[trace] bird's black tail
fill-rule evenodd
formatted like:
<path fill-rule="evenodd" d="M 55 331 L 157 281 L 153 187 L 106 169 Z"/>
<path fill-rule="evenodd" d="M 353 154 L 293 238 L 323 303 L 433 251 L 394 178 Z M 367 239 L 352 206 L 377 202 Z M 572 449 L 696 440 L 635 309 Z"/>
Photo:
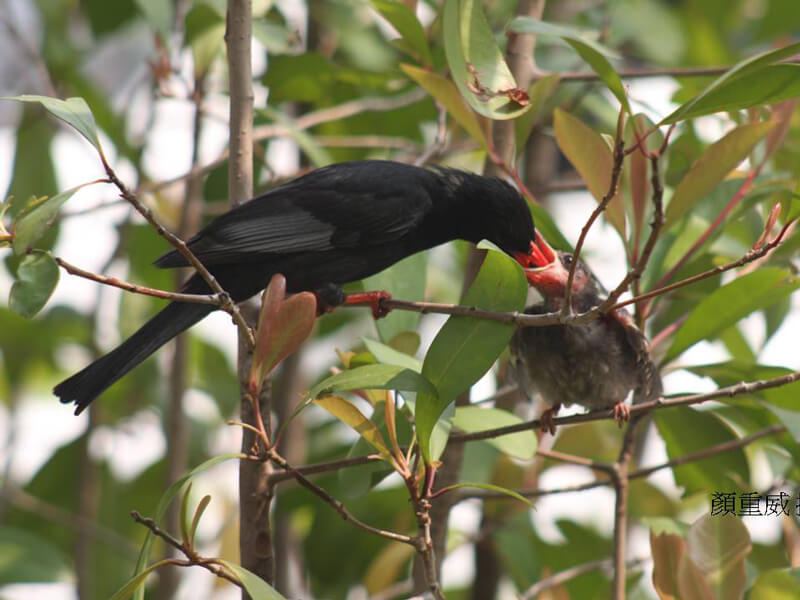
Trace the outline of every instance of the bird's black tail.
<path fill-rule="evenodd" d="M 172 302 L 120 345 L 79 372 L 55 386 L 54 393 L 62 403 L 76 403 L 75 414 L 80 414 L 94 398 L 135 367 L 172 338 L 193 325 L 215 310 L 216 306 L 207 304 Z"/>

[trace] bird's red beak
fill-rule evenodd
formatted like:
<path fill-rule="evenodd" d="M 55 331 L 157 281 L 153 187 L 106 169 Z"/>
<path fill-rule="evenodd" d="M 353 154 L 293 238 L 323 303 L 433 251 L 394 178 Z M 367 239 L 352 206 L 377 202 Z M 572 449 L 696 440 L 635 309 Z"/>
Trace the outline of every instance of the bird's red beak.
<path fill-rule="evenodd" d="M 530 248 L 528 253 L 516 252 L 512 255 L 525 269 L 534 268 L 541 268 L 549 265 L 556 260 L 556 254 L 543 237 L 536 230 L 535 235 L 535 240 L 530 242 Z"/>
<path fill-rule="evenodd" d="M 535 232 L 535 241 L 531 243 L 531 248 L 528 256 L 528 267 L 524 269 L 525 275 L 530 285 L 534 286 L 543 293 L 550 295 L 557 295 L 566 285 L 566 271 L 557 256 L 555 251 L 540 234 Z"/>

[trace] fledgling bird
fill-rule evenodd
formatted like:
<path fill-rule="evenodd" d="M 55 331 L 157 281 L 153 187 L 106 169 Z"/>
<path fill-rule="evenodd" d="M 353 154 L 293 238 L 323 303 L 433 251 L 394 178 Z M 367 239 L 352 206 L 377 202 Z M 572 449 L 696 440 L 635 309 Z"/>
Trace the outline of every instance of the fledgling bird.
<path fill-rule="evenodd" d="M 576 404 L 592 409 L 613 408 L 615 420 L 621 425 L 630 418 L 630 409 L 624 402 L 629 393 L 633 391 L 633 404 L 656 399 L 662 395 L 662 383 L 656 366 L 652 361 L 646 339 L 626 310 L 617 309 L 585 324 L 523 327 L 516 331 L 511 342 L 512 366 L 521 387 L 528 394 L 536 390 L 550 407 L 541 416 L 542 429 L 555 433 L 554 418 L 561 406 Z M 569 270 L 574 259 L 572 254 L 553 250 L 537 232 L 535 248 L 530 260 L 532 267 L 524 270 L 529 283 L 539 291 L 544 300 L 525 309 L 526 314 L 543 314 L 561 310 L 564 304 Z M 582 261 L 578 261 L 573 280 L 571 300 L 574 312 L 584 312 L 602 303 L 607 293 L 592 272 Z"/>
<path fill-rule="evenodd" d="M 387 161 L 356 161 L 326 166 L 282 185 L 214 219 L 188 242 L 189 248 L 237 303 L 260 293 L 276 272 L 285 275 L 287 292 L 312 291 L 328 304 L 347 302 L 340 285 L 373 275 L 409 255 L 458 238 L 476 243 L 487 238 L 526 266 L 534 244 L 534 225 L 527 204 L 518 191 L 504 181 L 439 166 L 428 169 Z M 55 387 L 54 392 L 63 403 L 75 402 L 77 415 L 99 394 L 171 339 L 218 308 L 207 304 L 172 302 L 118 347 Z M 211 289 L 197 273 L 182 286 L 183 293 L 208 294 Z M 184 257 L 173 249 L 155 262 L 158 267 L 179 267 L 188 265 Z M 365 302 L 363 293 L 351 299 L 353 304 Z M 375 313 L 378 299 L 386 292 L 370 298 Z"/>

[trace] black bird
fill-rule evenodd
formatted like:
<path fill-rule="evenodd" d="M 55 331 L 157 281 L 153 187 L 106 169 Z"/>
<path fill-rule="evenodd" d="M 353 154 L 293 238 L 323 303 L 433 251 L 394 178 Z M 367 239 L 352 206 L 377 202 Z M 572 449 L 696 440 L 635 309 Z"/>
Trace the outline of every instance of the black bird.
<path fill-rule="evenodd" d="M 542 429 L 555 433 L 553 420 L 561 405 L 577 404 L 590 409 L 613 408 L 615 418 L 620 425 L 630 417 L 630 409 L 624 402 L 632 390 L 634 403 L 657 399 L 662 393 L 662 384 L 658 371 L 650 356 L 647 340 L 626 310 L 617 309 L 585 324 L 541 326 L 519 328 L 512 338 L 511 345 L 513 369 L 522 388 L 528 395 L 536 390 L 550 407 L 541 417 Z M 536 250 L 531 252 L 530 264 L 534 267 L 524 270 L 529 283 L 539 291 L 543 298 L 541 302 L 526 308 L 527 314 L 542 314 L 561 310 L 564 304 L 569 270 L 574 259 L 572 254 L 555 250 L 536 232 Z M 601 304 L 607 293 L 588 267 L 579 260 L 574 273 L 571 300 L 574 312 L 584 312 Z"/>
<path fill-rule="evenodd" d="M 534 239 L 534 224 L 526 202 L 514 188 L 504 181 L 439 166 L 428 169 L 387 161 L 354 161 L 321 168 L 277 187 L 213 220 L 187 243 L 190 248 L 236 302 L 244 301 L 264 289 L 274 273 L 284 274 L 288 292 L 313 291 L 327 304 L 347 302 L 339 286 L 375 274 L 409 255 L 455 239 L 477 242 L 486 238 L 527 266 Z M 118 347 L 55 387 L 54 392 L 63 403 L 75 402 L 77 415 L 98 395 L 176 335 L 193 325 L 218 308 L 212 305 L 172 302 Z M 207 294 L 211 289 L 197 273 L 181 287 L 184 293 Z M 155 261 L 158 267 L 179 267 L 188 265 L 184 257 L 174 250 Z M 363 294 L 354 299 L 363 303 Z"/>

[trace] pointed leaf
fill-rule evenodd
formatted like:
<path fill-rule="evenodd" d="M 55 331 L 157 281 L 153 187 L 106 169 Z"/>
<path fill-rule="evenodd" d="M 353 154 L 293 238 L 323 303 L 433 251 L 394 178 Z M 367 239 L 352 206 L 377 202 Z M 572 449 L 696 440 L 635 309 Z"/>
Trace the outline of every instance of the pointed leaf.
<path fill-rule="evenodd" d="M 424 360 L 422 373 L 435 385 L 439 393 L 438 399 L 426 394 L 419 395 L 416 402 L 415 418 L 420 445 L 426 461 L 431 461 L 430 436 L 444 409 L 488 371 L 498 356 L 507 346 L 515 327 L 511 324 L 459 316 L 451 316 L 434 339 Z M 503 252 L 492 250 L 487 253 L 479 273 L 462 300 L 462 304 L 497 311 L 522 310 L 527 296 L 527 284 L 520 266 Z"/>
<path fill-rule="evenodd" d="M 578 119 L 561 109 L 556 109 L 554 116 L 554 127 L 558 146 L 567 157 L 586 183 L 590 192 L 599 203 L 608 192 L 613 169 L 613 157 L 612 152 L 601 136 Z M 625 240 L 625 217 L 624 206 L 618 189 L 616 194 L 606 207 L 606 218 L 615 228 Z"/>
<path fill-rule="evenodd" d="M 287 600 L 284 596 L 279 593 L 271 586 L 266 582 L 250 571 L 239 565 L 230 561 L 218 558 L 218 562 L 234 573 L 243 585 L 245 590 L 253 600 Z"/>
<path fill-rule="evenodd" d="M 780 64 L 769 66 L 759 71 L 755 76 L 756 85 L 751 77 L 735 79 L 707 94 L 703 98 L 692 104 L 691 108 L 681 115 L 681 120 L 690 119 L 709 114 L 726 111 L 733 111 L 776 103 L 789 99 L 800 97 L 800 65 L 794 64 Z"/>
<path fill-rule="evenodd" d="M 315 398 L 323 394 L 345 391 L 367 389 L 379 389 L 421 392 L 437 396 L 436 387 L 424 376 L 410 369 L 395 365 L 375 364 L 377 365 L 368 365 L 347 370 L 327 378 L 312 388 L 308 394 L 308 398 Z"/>
<path fill-rule="evenodd" d="M 26 210 L 23 216 L 13 226 L 14 235 L 13 246 L 15 254 L 20 255 L 30 250 L 33 246 L 46 232 L 56 218 L 60 207 L 77 191 L 84 186 L 77 186 L 45 200 L 29 210 Z"/>
<path fill-rule="evenodd" d="M 364 338 L 364 342 L 367 348 L 373 355 L 379 363 L 401 366 L 417 372 L 421 372 L 422 366 L 422 361 L 375 340 Z"/>
<path fill-rule="evenodd" d="M 183 542 L 188 544 L 190 539 L 189 534 L 188 511 L 188 502 L 192 485 L 191 481 L 186 487 L 182 496 L 180 508 L 180 515 L 179 522 L 181 530 L 181 539 Z"/>
<path fill-rule="evenodd" d="M 428 70 L 407 64 L 400 64 L 401 70 L 424 89 L 439 103 L 445 108 L 448 113 L 474 139 L 486 147 L 486 135 L 478 119 L 465 100 L 459 92 L 458 88 L 449 79 Z"/>
<path fill-rule="evenodd" d="M 519 424 L 524 421 L 508 411 L 496 408 L 483 408 L 476 406 L 458 406 L 452 422 L 453 426 L 465 432 L 470 433 Z M 502 452 L 514 457 L 525 460 L 533 457 L 537 447 L 537 440 L 533 431 L 522 431 L 495 438 L 484 440 Z"/>
<path fill-rule="evenodd" d="M 577 41 L 589 47 L 595 53 L 612 58 L 618 58 L 618 54 L 614 51 L 593 40 L 600 34 L 596 32 L 586 31 L 564 25 L 544 21 L 524 16 L 518 16 L 513 19 L 507 29 L 519 33 L 527 33 L 542 37 L 556 37 L 565 40 Z"/>
<path fill-rule="evenodd" d="M 767 307 L 779 301 L 800 287 L 800 280 L 787 271 L 776 267 L 768 267 L 746 274 L 719 288 L 701 300 L 678 330 L 664 358 L 665 364 L 696 343 L 716 336 L 729 327 L 754 311 Z"/>
<path fill-rule="evenodd" d="M 273 368 L 288 356 L 296 351 L 299 347 L 310 335 L 316 320 L 316 298 L 311 292 L 302 292 L 285 299 L 285 280 L 281 274 L 275 274 L 272 279 L 265 293 L 257 333 L 250 378 L 251 385 L 257 385 L 264 381 Z"/>
<path fill-rule="evenodd" d="M 189 531 L 189 543 L 194 546 L 196 532 L 203 514 L 205 510 L 210 503 L 211 499 L 211 495 L 205 495 L 201 500 L 195 511 Z"/>
<path fill-rule="evenodd" d="M 695 565 L 686 552 L 680 556 L 676 577 L 678 584 L 678 600 L 718 600 L 713 593 L 707 582 L 703 572 Z"/>
<path fill-rule="evenodd" d="M 14 312 L 26 318 L 32 318 L 45 306 L 57 284 L 59 277 L 59 268 L 52 256 L 48 253 L 37 251 L 23 257 L 17 269 L 16 280 L 12 286 L 9 298 L 9 308 Z"/>
<path fill-rule="evenodd" d="M 97 127 L 91 111 L 83 98 L 73 97 L 65 100 L 39 95 L 20 95 L 11 97 L 5 96 L 0 99 L 39 103 L 55 116 L 72 126 L 103 154 L 97 133 Z"/>
<path fill-rule="evenodd" d="M 703 92 L 662 120 L 662 124 L 668 124 L 682 120 L 695 106 L 717 90 L 734 80 L 755 74 L 770 65 L 790 57 L 800 52 L 800 41 L 776 50 L 768 51 L 746 59 L 738 63 L 725 73 L 712 82 Z"/>
<path fill-rule="evenodd" d="M 467 487 L 468 488 L 476 488 L 501 493 L 525 503 L 529 506 L 533 507 L 533 503 L 531 501 L 515 491 L 501 486 L 486 483 L 470 482 L 459 482 L 442 489 L 450 490 Z"/>
<path fill-rule="evenodd" d="M 430 66 L 433 62 L 425 32 L 413 11 L 403 3 L 390 0 L 371 0 L 372 5 L 398 32 L 421 61 Z"/>
<path fill-rule="evenodd" d="M 134 595 L 140 588 L 150 574 L 159 567 L 170 564 L 171 559 L 164 559 L 149 566 L 138 572 L 111 597 L 111 600 L 126 600 Z"/>
<path fill-rule="evenodd" d="M 485 16 L 482 3 L 475 0 L 446 0 L 443 11 L 443 32 L 446 58 L 451 74 L 461 95 L 476 112 L 491 119 L 509 119 L 517 117 L 529 109 L 527 93 L 517 88 L 517 84 L 496 42 Z"/>
<path fill-rule="evenodd" d="M 353 404 L 348 400 L 340 396 L 334 395 L 326 395 L 314 400 L 315 403 L 329 412 L 337 418 L 352 428 L 376 449 L 382 455 L 388 457 L 389 451 L 381 434 L 375 424 L 371 421 Z"/>
<path fill-rule="evenodd" d="M 743 125 L 733 130 L 707 148 L 686 174 L 676 188 L 665 214 L 666 227 L 673 225 L 691 209 L 695 203 L 708 194 L 751 152 L 753 148 L 775 125 L 773 120 Z"/>
<path fill-rule="evenodd" d="M 740 518 L 730 517 L 713 517 L 707 514 L 692 524 L 687 537 L 688 555 L 692 561 L 704 574 L 714 597 L 734 600 L 743 598 L 746 584 L 745 559 L 752 549 L 749 533 Z"/>

